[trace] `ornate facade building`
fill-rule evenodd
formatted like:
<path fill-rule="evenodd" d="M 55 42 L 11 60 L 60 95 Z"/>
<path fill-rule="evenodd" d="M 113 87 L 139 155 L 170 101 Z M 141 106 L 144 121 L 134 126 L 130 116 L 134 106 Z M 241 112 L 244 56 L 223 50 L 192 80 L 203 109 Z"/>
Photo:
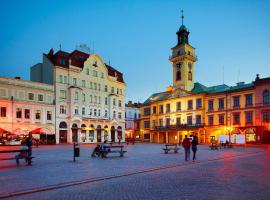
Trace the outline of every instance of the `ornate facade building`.
<path fill-rule="evenodd" d="M 101 58 L 96 54 L 91 54 L 83 49 L 75 50 L 70 53 L 60 50 L 56 53 L 51 49 L 49 53 L 43 55 L 43 62 L 35 65 L 31 68 L 31 80 L 54 85 L 55 91 L 55 100 L 56 118 L 55 122 L 56 130 L 56 143 L 69 143 L 73 142 L 88 143 L 102 142 L 106 140 L 117 142 L 118 140 L 124 141 L 125 125 L 125 89 L 126 85 L 123 78 L 123 74 L 109 65 L 105 64 Z"/>
<path fill-rule="evenodd" d="M 190 45 L 189 40 L 189 30 L 184 26 L 182 17 L 182 24 L 177 33 L 177 45 L 172 48 L 172 54 L 170 57 L 173 69 L 173 85 L 167 88 L 165 92 L 156 93 L 150 96 L 143 104 L 141 108 L 140 131 L 142 140 L 147 141 L 161 143 L 177 143 L 183 139 L 185 135 L 198 135 L 200 143 L 209 143 L 212 139 L 222 141 L 228 140 L 234 143 L 259 142 L 270 143 L 270 99 L 269 95 L 270 89 L 270 78 L 260 79 L 258 75 L 255 81 L 251 83 L 240 82 L 235 86 L 229 86 L 224 84 L 210 87 L 207 87 L 200 83 L 194 81 L 194 65 L 197 59 L 195 52 L 195 48 Z"/>
<path fill-rule="evenodd" d="M 0 137 L 1 143 L 6 143 L 10 136 L 11 137 L 16 138 L 23 137 L 29 134 L 29 132 L 33 134 L 34 137 L 44 143 L 49 144 L 55 143 L 55 117 L 54 94 L 54 88 L 52 85 L 22 80 L 18 77 L 14 78 L 0 77 Z"/>

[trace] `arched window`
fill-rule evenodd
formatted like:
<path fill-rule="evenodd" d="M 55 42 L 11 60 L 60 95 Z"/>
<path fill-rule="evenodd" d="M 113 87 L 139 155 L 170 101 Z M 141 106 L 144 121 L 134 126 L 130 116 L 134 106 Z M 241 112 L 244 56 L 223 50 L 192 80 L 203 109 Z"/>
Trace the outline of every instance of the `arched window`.
<path fill-rule="evenodd" d="M 181 73 L 182 72 L 178 71 L 176 73 L 176 81 L 181 80 Z"/>
<path fill-rule="evenodd" d="M 188 80 L 192 81 L 192 72 L 190 70 L 188 73 Z"/>
<path fill-rule="evenodd" d="M 269 104 L 270 102 L 270 97 L 269 90 L 264 90 L 263 93 L 263 104 Z"/>
<path fill-rule="evenodd" d="M 59 124 L 59 128 L 67 128 L 67 126 L 66 122 L 62 122 Z"/>

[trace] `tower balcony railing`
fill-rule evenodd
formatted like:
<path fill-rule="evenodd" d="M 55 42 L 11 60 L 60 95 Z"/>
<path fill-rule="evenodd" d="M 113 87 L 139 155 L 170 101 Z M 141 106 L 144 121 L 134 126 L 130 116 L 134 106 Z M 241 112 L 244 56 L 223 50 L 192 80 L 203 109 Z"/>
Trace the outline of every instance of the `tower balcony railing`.
<path fill-rule="evenodd" d="M 186 56 L 191 59 L 195 61 L 197 61 L 197 56 L 195 54 L 191 54 L 187 52 L 180 52 L 182 53 L 178 53 L 171 56 L 169 56 L 169 60 L 170 60 L 176 57 L 181 56 Z"/>
<path fill-rule="evenodd" d="M 190 129 L 203 128 L 205 124 L 201 123 L 197 124 L 186 124 L 172 125 L 156 126 L 155 125 L 154 130 L 183 130 Z"/>

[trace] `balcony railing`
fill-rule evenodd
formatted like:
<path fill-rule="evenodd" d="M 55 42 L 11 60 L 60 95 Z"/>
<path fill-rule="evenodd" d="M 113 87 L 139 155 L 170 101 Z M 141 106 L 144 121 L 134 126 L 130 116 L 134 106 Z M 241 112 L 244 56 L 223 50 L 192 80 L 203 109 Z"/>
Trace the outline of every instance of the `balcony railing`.
<path fill-rule="evenodd" d="M 181 130 L 190 129 L 199 128 L 203 128 L 204 126 L 204 124 L 190 124 L 192 125 L 186 124 L 181 124 L 179 125 L 173 125 L 159 126 L 155 126 L 154 129 L 157 130 Z"/>

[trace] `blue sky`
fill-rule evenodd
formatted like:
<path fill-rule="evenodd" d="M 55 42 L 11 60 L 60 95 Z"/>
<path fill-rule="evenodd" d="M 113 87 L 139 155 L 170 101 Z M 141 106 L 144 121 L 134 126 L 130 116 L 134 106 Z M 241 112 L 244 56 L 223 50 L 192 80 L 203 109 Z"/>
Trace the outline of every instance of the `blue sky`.
<path fill-rule="evenodd" d="M 99 0 L 92 1 L 44 0 L 34 1 L 30 0 L 24 1 L 3 0 L 0 6 L 0 51 L 1 55 L 0 64 L 0 75 L 12 77 L 20 76 L 24 79 L 29 79 L 29 67 L 42 60 L 42 53 L 47 53 L 50 48 L 59 49 L 59 43 L 64 51 L 71 51 L 78 45 L 84 43 L 101 56 L 106 63 L 110 60 L 112 66 L 124 73 L 124 77 L 127 84 L 127 100 L 143 101 L 153 93 L 165 90 L 168 85 L 172 84 L 172 66 L 168 59 L 171 52 L 170 48 L 176 44 L 176 32 L 180 25 L 180 10 L 184 9 L 185 18 L 184 23 L 190 32 L 190 44 L 195 47 L 198 60 L 195 66 L 195 80 L 207 86 L 222 84 L 224 75 L 224 84 L 235 85 L 237 81 L 252 82 L 258 72 L 261 77 L 270 77 L 270 1 L 264 0 L 181 0 Z"/>

